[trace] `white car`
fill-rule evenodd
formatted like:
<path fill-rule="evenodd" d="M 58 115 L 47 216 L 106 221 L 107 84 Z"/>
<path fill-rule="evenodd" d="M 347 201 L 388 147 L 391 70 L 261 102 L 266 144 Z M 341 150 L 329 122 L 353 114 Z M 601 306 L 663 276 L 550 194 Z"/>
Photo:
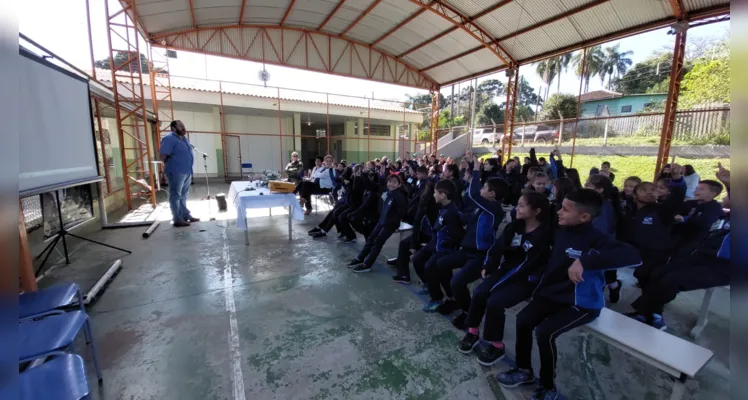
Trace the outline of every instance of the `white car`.
<path fill-rule="evenodd" d="M 473 139 L 472 141 L 473 145 L 486 145 L 493 144 L 496 140 L 496 136 L 493 128 L 479 128 L 473 130 Z"/>

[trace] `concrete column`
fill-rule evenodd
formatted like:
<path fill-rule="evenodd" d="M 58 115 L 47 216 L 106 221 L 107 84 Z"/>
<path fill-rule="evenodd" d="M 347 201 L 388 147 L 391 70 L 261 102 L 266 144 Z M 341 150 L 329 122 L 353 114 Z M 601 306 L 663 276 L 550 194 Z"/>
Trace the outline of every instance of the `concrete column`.
<path fill-rule="evenodd" d="M 293 149 L 296 151 L 301 151 L 301 117 L 300 113 L 294 113 L 293 116 L 293 131 L 292 131 L 295 136 Z"/>

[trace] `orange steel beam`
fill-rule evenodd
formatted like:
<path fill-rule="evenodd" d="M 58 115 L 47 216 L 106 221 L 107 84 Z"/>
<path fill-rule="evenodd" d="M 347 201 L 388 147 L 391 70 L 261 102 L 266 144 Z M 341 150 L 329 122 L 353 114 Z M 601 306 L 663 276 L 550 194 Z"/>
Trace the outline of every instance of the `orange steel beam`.
<path fill-rule="evenodd" d="M 669 154 L 676 117 L 677 106 L 683 72 L 686 41 L 687 25 L 680 24 L 673 27 L 676 33 L 673 58 L 670 74 L 670 80 L 667 98 L 665 104 L 665 112 L 656 165 L 655 170 L 655 180 L 664 165 L 668 163 Z"/>
<path fill-rule="evenodd" d="M 516 62 L 506 49 L 481 27 L 475 23 L 473 18 L 465 15 L 451 6 L 438 0 L 435 0 L 428 4 L 424 4 L 429 0 L 409 0 L 410 2 L 427 9 L 455 25 L 455 29 L 462 29 L 477 40 L 486 48 L 496 55 L 505 64 L 512 64 Z"/>
<path fill-rule="evenodd" d="M 669 2 L 673 11 L 673 16 L 679 20 L 685 19 L 686 15 L 686 10 L 682 2 L 682 0 L 669 0 Z"/>
<path fill-rule="evenodd" d="M 346 0 L 340 0 L 339 2 L 327 16 L 316 30 L 320 32 L 323 28 L 329 21 L 337 11 L 338 11 L 345 1 Z"/>
<path fill-rule="evenodd" d="M 376 7 L 383 0 L 375 0 L 352 22 L 338 35 L 343 36 L 347 33 L 356 25 Z"/>
<path fill-rule="evenodd" d="M 587 10 L 596 6 L 609 2 L 611 0 L 599 0 L 594 2 L 586 4 L 542 21 L 519 30 L 510 34 L 497 39 L 493 42 L 497 44 L 525 33 L 535 30 L 552 23 Z M 473 48 L 454 56 L 426 67 L 420 71 L 428 70 L 455 60 L 462 57 L 472 54 L 485 48 L 485 46 L 484 45 Z M 480 18 L 477 15 L 474 19 Z"/>
<path fill-rule="evenodd" d="M 171 49 L 214 54 L 229 58 L 262 62 L 273 65 L 286 66 L 318 72 L 323 72 L 335 75 L 375 80 L 366 74 L 359 76 L 346 72 L 336 71 L 337 62 L 332 63 L 324 68 L 314 68 L 305 64 L 299 65 L 288 63 L 293 57 L 298 45 L 308 34 L 321 35 L 332 39 L 345 41 L 347 44 L 344 51 L 337 55 L 332 55 L 333 59 L 345 56 L 352 57 L 352 53 L 345 55 L 345 51 L 352 52 L 351 46 L 356 45 L 370 50 L 372 57 L 377 58 L 381 55 L 389 69 L 393 69 L 392 63 L 398 66 L 397 71 L 400 75 L 392 74 L 392 82 L 382 79 L 377 81 L 430 90 L 438 88 L 440 84 L 408 63 L 370 45 L 353 39 L 322 31 L 316 31 L 298 27 L 263 25 L 231 25 L 233 26 L 209 27 L 202 27 L 175 32 L 163 33 L 150 38 L 151 46 Z M 274 35 L 261 32 L 273 30 L 302 32 L 298 43 L 290 52 L 283 55 L 281 61 L 276 61 L 264 56 L 264 51 L 261 57 L 256 56 L 252 57 L 250 50 L 254 44 L 254 40 L 247 49 L 240 49 L 244 55 L 227 54 L 195 46 L 189 40 L 190 35 L 201 33 L 213 37 L 220 31 L 224 33 L 218 37 L 226 38 L 235 37 L 237 32 L 228 32 L 234 29 L 245 30 L 245 29 L 258 30 L 258 35 L 263 35 L 263 39 L 267 38 L 272 46 L 279 47 L 277 43 L 273 45 Z M 410 81 L 401 82 L 407 70 L 415 75 L 410 75 Z M 299 46 L 303 48 L 307 46 Z"/>
<path fill-rule="evenodd" d="M 430 118 L 430 131 L 431 149 L 430 153 L 433 155 L 437 155 L 438 147 L 438 124 L 439 120 L 440 100 L 440 91 L 430 91 L 431 99 L 431 111 L 429 116 Z"/>
<path fill-rule="evenodd" d="M 402 57 L 415 51 L 439 39 L 444 36 L 457 30 L 463 24 L 457 25 L 433 37 L 398 55 L 398 57 Z M 494 5 L 480 12 L 474 16 L 470 17 L 470 20 L 475 20 L 492 12 L 505 5 L 509 3 L 514 0 L 505 0 Z M 421 12 L 425 11 L 437 2 L 432 2 L 426 8 L 422 8 Z M 433 65 L 424 69 L 425 70 L 433 68 Z M 478 48 L 481 49 L 485 47 L 481 46 Z"/>
<path fill-rule="evenodd" d="M 279 25 L 282 26 L 284 25 L 292 9 L 295 4 L 296 0 L 291 0 L 291 1 Z"/>
<path fill-rule="evenodd" d="M 504 125 L 504 137 L 509 137 L 508 144 L 502 137 L 501 145 L 502 147 L 503 161 L 507 161 L 511 156 L 513 141 L 514 124 L 516 107 L 518 92 L 518 72 L 519 68 L 516 67 L 508 70 L 507 71 L 508 80 L 507 85 L 507 95 Z"/>
<path fill-rule="evenodd" d="M 192 24 L 194 28 L 197 28 L 196 18 L 195 16 L 195 12 L 193 4 L 193 0 L 189 0 L 189 7 L 191 15 L 192 23 Z"/>
<path fill-rule="evenodd" d="M 669 17 L 660 20 L 654 21 L 588 40 L 543 53 L 524 59 L 518 60 L 519 65 L 525 65 L 534 63 L 552 57 L 600 44 L 633 36 L 639 34 L 652 31 L 670 26 L 678 21 L 674 17 Z M 728 15 L 730 14 L 730 5 L 721 5 L 719 6 L 711 7 L 689 14 L 685 20 L 692 22 L 700 20 Z M 476 77 L 480 77 L 505 70 L 507 66 L 500 66 L 491 68 L 455 79 L 445 82 L 439 84 L 442 86 L 446 86 L 471 79 Z"/>
<path fill-rule="evenodd" d="M 392 35 L 393 33 L 409 23 L 411 21 L 419 16 L 427 10 L 423 8 L 409 16 L 388 31 L 383 34 L 378 38 L 371 43 L 371 47 L 376 45 L 386 38 Z"/>
<path fill-rule="evenodd" d="M 244 14 L 246 6 L 246 1 L 248 0 L 242 0 L 241 8 L 240 11 L 238 24 L 243 24 Z"/>

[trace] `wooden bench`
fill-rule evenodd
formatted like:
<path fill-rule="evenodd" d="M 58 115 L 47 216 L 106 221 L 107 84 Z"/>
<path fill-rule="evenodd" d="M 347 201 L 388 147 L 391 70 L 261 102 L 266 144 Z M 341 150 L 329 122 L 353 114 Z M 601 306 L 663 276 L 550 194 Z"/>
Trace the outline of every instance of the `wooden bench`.
<path fill-rule="evenodd" d="M 690 336 L 694 339 L 698 339 L 706 326 L 708 322 L 708 316 L 712 300 L 713 295 L 716 288 L 710 288 L 705 290 L 705 293 L 702 302 L 697 321 L 695 325 L 690 332 Z M 721 287 L 729 291 L 731 286 L 725 286 Z"/>
<path fill-rule="evenodd" d="M 678 400 L 683 397 L 685 390 L 685 383 L 688 378 L 692 378 L 709 362 L 713 355 L 711 351 L 678 337 L 656 329 L 605 307 L 597 319 L 581 328 L 603 341 L 671 375 L 675 379 L 670 400 Z"/>

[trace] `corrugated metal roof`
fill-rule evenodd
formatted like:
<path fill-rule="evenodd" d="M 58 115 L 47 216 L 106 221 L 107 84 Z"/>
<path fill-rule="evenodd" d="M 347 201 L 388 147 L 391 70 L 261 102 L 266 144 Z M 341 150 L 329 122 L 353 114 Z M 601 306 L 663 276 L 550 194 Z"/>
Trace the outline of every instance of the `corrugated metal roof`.
<path fill-rule="evenodd" d="M 496 53 L 487 49 L 497 43 L 508 51 L 508 61 L 524 64 L 560 50 L 570 51 L 600 38 L 612 38 L 647 29 L 655 29 L 676 21 L 668 0 L 442 0 L 435 2 L 422 0 L 249 0 L 137 0 L 137 18 L 146 35 L 157 45 L 163 40 L 173 48 L 277 63 L 290 66 L 425 88 L 432 88 L 482 72 L 499 70 L 508 66 Z M 365 60 L 351 60 L 358 56 L 347 54 L 334 69 L 309 48 L 292 50 L 298 38 L 310 32 L 317 36 L 320 25 L 325 39 L 332 34 L 336 55 L 344 52 L 340 43 L 351 43 Z M 729 13 L 729 0 L 682 0 L 689 18 Z M 267 28 L 267 36 L 275 46 L 274 51 L 262 51 L 246 43 L 254 37 L 240 30 L 256 32 L 258 27 Z M 368 66 L 368 48 L 373 43 L 374 48 L 392 57 L 380 67 Z M 219 25 L 235 30 L 207 43 L 207 38 Z M 455 60 L 424 71 L 420 69 L 451 58 Z M 287 12 L 282 41 L 278 26 Z M 480 41 L 467 32 L 482 29 L 486 34 L 477 33 Z M 408 23 L 393 31 L 406 18 Z M 237 49 L 237 40 L 246 47 Z M 378 52 L 371 60 L 379 59 Z"/>

